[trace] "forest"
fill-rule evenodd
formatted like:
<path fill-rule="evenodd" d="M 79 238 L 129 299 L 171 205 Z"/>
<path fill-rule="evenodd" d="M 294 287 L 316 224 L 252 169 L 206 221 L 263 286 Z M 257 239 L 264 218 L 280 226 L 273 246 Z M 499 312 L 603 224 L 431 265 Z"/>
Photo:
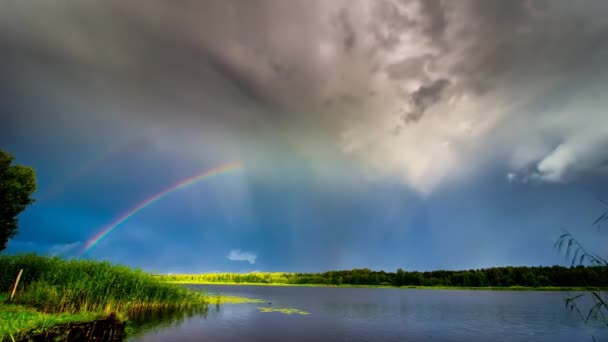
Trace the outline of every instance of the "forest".
<path fill-rule="evenodd" d="M 512 287 L 516 286 L 529 287 L 608 287 L 608 267 L 601 266 L 578 266 L 574 267 L 552 266 L 528 267 L 513 267 L 509 266 L 480 269 L 455 271 L 451 270 L 440 270 L 423 272 L 417 271 L 406 271 L 400 268 L 396 272 L 374 271 L 366 268 L 318 273 L 311 273 L 255 272 L 243 274 L 235 273 L 219 273 L 197 274 L 158 275 L 167 281 L 201 283 L 238 283 L 281 284 L 353 285 L 398 286 L 444 286 L 467 287 Z"/>

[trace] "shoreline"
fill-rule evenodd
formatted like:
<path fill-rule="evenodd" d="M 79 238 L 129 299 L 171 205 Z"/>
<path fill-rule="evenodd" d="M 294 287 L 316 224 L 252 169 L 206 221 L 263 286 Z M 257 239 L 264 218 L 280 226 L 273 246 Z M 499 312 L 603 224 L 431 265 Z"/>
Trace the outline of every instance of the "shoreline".
<path fill-rule="evenodd" d="M 577 292 L 600 291 L 608 291 L 608 287 L 526 287 L 522 286 L 500 287 L 495 286 L 485 287 L 440 286 L 413 286 L 415 285 L 406 286 L 370 285 L 356 285 L 348 284 L 338 285 L 316 284 L 299 284 L 277 283 L 251 283 L 243 282 L 239 283 L 227 282 L 207 282 L 185 281 L 165 281 L 166 283 L 186 285 L 210 285 L 233 286 L 264 286 L 287 287 L 314 287 L 337 288 L 376 288 L 399 289 L 405 290 L 409 289 L 428 290 L 456 290 L 479 291 L 537 291 L 552 292 L 559 291 L 564 292 L 573 291 Z"/>
<path fill-rule="evenodd" d="M 134 318 L 122 313 L 107 313 L 102 310 L 83 312 L 45 312 L 32 306 L 13 303 L 8 303 L 6 295 L 0 294 L 0 342 L 38 338 L 61 338 L 69 336 L 102 336 L 108 335 L 118 341 L 124 336 L 135 332 L 132 327 L 125 323 Z M 215 294 L 206 294 L 204 303 L 201 307 L 207 307 L 213 305 L 224 305 L 258 303 L 265 302 L 261 299 Z M 177 310 L 188 311 L 188 307 Z"/>
<path fill-rule="evenodd" d="M 0 341 L 11 341 L 13 338 L 17 340 L 26 336 L 36 336 L 52 330 L 53 328 L 73 324 L 87 324 L 85 323 L 106 319 L 108 315 L 102 311 L 77 313 L 63 312 L 48 313 L 29 306 L 18 304 L 8 302 L 5 295 L 0 295 Z"/>
<path fill-rule="evenodd" d="M 10 341 L 26 339 L 40 333 L 54 333 L 51 328 L 62 325 L 82 331 L 87 330 L 87 323 L 102 320 L 106 321 L 111 317 L 122 322 L 135 319 L 144 313 L 177 310 L 208 306 L 206 293 L 176 285 L 167 284 L 140 270 L 121 265 L 89 260 L 69 260 L 33 254 L 21 254 L 19 255 L 0 255 L 0 300 L 0 341 Z M 9 302 L 5 291 L 14 287 L 16 274 L 25 274 L 15 289 L 13 301 Z"/>
<path fill-rule="evenodd" d="M 97 334 L 101 336 L 110 332 L 112 336 L 117 335 L 115 340 L 119 340 L 124 336 L 133 332 L 132 327 L 125 324 L 134 318 L 122 313 L 107 313 L 102 310 L 85 312 L 45 312 L 27 305 L 8 303 L 6 295 L 0 295 L 0 341 L 7 341 L 27 339 L 37 337 L 57 337 L 93 335 Z M 248 304 L 265 302 L 261 299 L 215 294 L 206 294 L 205 301 L 200 307 L 206 307 L 214 305 Z M 187 310 L 189 308 L 182 308 L 177 310 Z"/>

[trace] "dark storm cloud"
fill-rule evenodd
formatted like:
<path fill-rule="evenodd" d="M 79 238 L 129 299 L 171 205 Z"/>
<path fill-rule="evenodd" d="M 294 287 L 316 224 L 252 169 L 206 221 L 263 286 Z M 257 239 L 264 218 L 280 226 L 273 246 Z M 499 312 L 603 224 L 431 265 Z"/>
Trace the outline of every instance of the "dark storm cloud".
<path fill-rule="evenodd" d="M 382 48 L 387 50 L 391 50 L 398 46 L 400 42 L 399 32 L 411 27 L 415 27 L 416 24 L 414 20 L 394 3 L 390 1 L 376 1 L 373 6 L 372 13 L 374 20 L 370 22 L 370 29 L 377 44 Z"/>
<path fill-rule="evenodd" d="M 228 250 L 237 249 L 258 253 L 260 266 L 268 262 L 269 249 L 277 266 L 332 264 L 338 267 L 359 267 L 362 262 L 380 266 L 383 260 L 414 260 L 436 245 L 434 262 L 422 261 L 415 267 L 442 267 L 448 259 L 459 265 L 508 263 L 517 259 L 500 236 L 523 240 L 531 251 L 542 245 L 552 226 L 529 239 L 529 231 L 555 223 L 554 211 L 572 198 L 581 203 L 588 193 L 579 190 L 580 182 L 596 190 L 607 176 L 606 89 L 608 78 L 608 2 L 584 1 L 467 0 L 463 1 L 394 0 L 357 0 L 169 1 L 165 0 L 35 1 L 7 0 L 0 13 L 0 149 L 6 141 L 26 151 L 24 159 L 35 160 L 45 186 L 82 160 L 95 159 L 107 142 L 117 144 L 143 136 L 141 146 L 101 166 L 94 183 L 84 176 L 63 195 L 78 201 L 52 200 L 58 207 L 32 207 L 32 216 L 25 216 L 22 241 L 47 243 L 41 248 L 52 253 L 67 250 L 158 187 L 230 159 L 242 159 L 246 169 L 210 193 L 209 188 L 173 207 L 169 205 L 147 213 L 165 219 L 140 218 L 121 235 L 139 242 L 138 248 L 149 249 L 139 263 L 158 262 L 167 267 L 202 249 L 217 258 L 204 266 L 221 268 Z M 470 259 L 454 259 L 459 247 L 471 250 Z M 122 261 L 132 260 L 132 250 L 117 249 Z M 467 227 L 455 240 L 450 227 Z M 173 227 L 192 227 L 184 234 L 174 234 Z M 563 188 L 541 183 L 572 181 Z M 155 248 L 180 245 L 159 255 Z M 479 236 L 484 243 L 465 241 L 467 236 Z M 202 215 L 196 225 L 186 213 Z M 397 179 L 418 193 L 400 188 Z M 548 208 L 536 220 L 538 206 Z M 307 258 L 313 248 L 318 258 Z M 514 206 L 504 213 L 505 203 Z M 207 244 L 203 249 L 194 237 Z"/>
<path fill-rule="evenodd" d="M 345 51 L 348 52 L 352 50 L 355 46 L 357 42 L 357 36 L 349 16 L 348 9 L 344 8 L 345 9 L 340 10 L 336 17 L 336 24 L 337 28 L 343 35 L 343 39 L 342 44 Z"/>
<path fill-rule="evenodd" d="M 399 80 L 400 79 L 419 78 L 425 81 L 428 81 L 428 77 L 424 70 L 425 66 L 433 61 L 433 55 L 427 54 L 422 56 L 405 59 L 393 64 L 391 64 L 386 67 L 386 71 L 391 79 Z"/>
<path fill-rule="evenodd" d="M 424 34 L 429 36 L 432 41 L 438 43 L 442 40 L 447 27 L 447 22 L 445 8 L 443 4 L 444 0 L 429 0 L 420 2 L 421 10 L 421 14 L 427 19 L 423 27 Z"/>
<path fill-rule="evenodd" d="M 404 115 L 404 119 L 406 123 L 415 122 L 419 120 L 424 114 L 426 110 L 434 104 L 440 101 L 445 88 L 449 86 L 450 81 L 445 79 L 440 79 L 431 83 L 430 85 L 421 87 L 412 93 L 410 97 L 413 109 Z"/>
<path fill-rule="evenodd" d="M 607 25 L 594 16 L 593 11 L 603 11 L 608 9 L 605 4 L 594 2 L 580 5 L 579 10 L 570 12 L 570 6 L 562 2 L 551 3 L 545 8 L 535 8 L 536 1 L 479 1 L 470 3 L 469 10 L 465 17 L 467 23 L 451 42 L 451 49 L 457 49 L 459 44 L 468 43 L 462 52 L 467 56 L 453 66 L 453 71 L 463 80 L 462 84 L 482 94 L 498 86 L 504 86 L 506 82 L 520 81 L 521 82 L 550 80 L 557 76 L 572 76 L 579 68 L 593 68 L 598 66 L 589 63 L 592 55 L 606 49 L 606 45 L 594 46 L 590 44 L 599 39 L 605 41 Z M 589 10 L 581 10 L 581 6 L 589 6 Z"/>
<path fill-rule="evenodd" d="M 608 26 L 600 13 L 606 13 L 607 3 L 594 2 L 476 1 L 452 2 L 444 1 L 265 1 L 190 1 L 177 4 L 163 1 L 28 3 L 9 1 L 0 15 L 0 43 L 3 47 L 2 88 L 36 97 L 63 95 L 67 107 L 78 98 L 83 102 L 101 102 L 121 110 L 91 114 L 78 107 L 75 116 L 106 115 L 108 119 L 146 125 L 171 125 L 217 127 L 242 138 L 263 140 L 263 144 L 284 142 L 311 155 L 332 150 L 337 158 L 343 150 L 369 164 L 402 174 L 424 174 L 420 167 L 438 162 L 410 158 L 420 147 L 393 137 L 385 126 L 401 127 L 404 109 L 408 124 L 407 135 L 416 142 L 421 134 L 429 138 L 424 155 L 433 156 L 441 151 L 432 146 L 452 145 L 451 165 L 435 167 L 449 173 L 464 157 L 458 143 L 469 138 L 471 130 L 478 132 L 475 139 L 485 139 L 500 121 L 516 117 L 498 100 L 512 97 L 524 103 L 578 77 L 583 71 L 601 67 L 608 47 Z M 459 99 L 467 97 L 479 112 L 496 111 L 481 118 L 468 114 L 472 109 L 459 108 Z M 422 126 L 422 118 L 439 116 L 448 109 L 453 121 L 435 122 L 432 128 Z M 417 189 L 419 180 L 406 177 L 405 182 Z M 463 126 L 475 126 L 462 132 L 445 128 Z M 546 121 L 541 120 L 530 134 L 544 127 Z M 566 131 L 563 140 L 571 138 Z"/>

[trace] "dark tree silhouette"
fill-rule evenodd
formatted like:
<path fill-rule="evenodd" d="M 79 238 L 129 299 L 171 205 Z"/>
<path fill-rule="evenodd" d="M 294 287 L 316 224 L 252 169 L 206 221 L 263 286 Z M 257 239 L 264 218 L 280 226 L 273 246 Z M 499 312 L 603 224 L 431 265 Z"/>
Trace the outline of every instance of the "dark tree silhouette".
<path fill-rule="evenodd" d="M 36 189 L 35 171 L 30 167 L 19 165 L 13 165 L 14 157 L 8 153 L 0 150 L 0 252 L 6 248 L 8 240 L 16 234 L 18 229 L 18 220 L 17 216 L 29 205 L 34 202 L 32 195 Z"/>

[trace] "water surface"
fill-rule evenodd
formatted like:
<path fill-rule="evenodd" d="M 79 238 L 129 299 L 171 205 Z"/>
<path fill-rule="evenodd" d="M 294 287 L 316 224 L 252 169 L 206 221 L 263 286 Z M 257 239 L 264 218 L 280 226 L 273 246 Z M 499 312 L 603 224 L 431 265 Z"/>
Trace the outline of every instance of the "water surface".
<path fill-rule="evenodd" d="M 577 315 L 564 307 L 564 299 L 568 294 L 564 292 L 423 290 L 410 289 L 241 286 L 199 285 L 210 292 L 263 299 L 265 303 L 210 306 L 208 311 L 191 315 L 139 333 L 129 338 L 129 341 L 199 341 L 203 340 L 220 341 L 320 341 L 324 340 L 349 341 L 462 341 L 592 341 L 588 330 Z M 263 313 L 258 307 L 291 308 L 307 311 L 309 315 L 288 315 L 276 312 Z M 607 329 L 601 330 L 594 331 L 597 341 L 608 341 Z"/>

